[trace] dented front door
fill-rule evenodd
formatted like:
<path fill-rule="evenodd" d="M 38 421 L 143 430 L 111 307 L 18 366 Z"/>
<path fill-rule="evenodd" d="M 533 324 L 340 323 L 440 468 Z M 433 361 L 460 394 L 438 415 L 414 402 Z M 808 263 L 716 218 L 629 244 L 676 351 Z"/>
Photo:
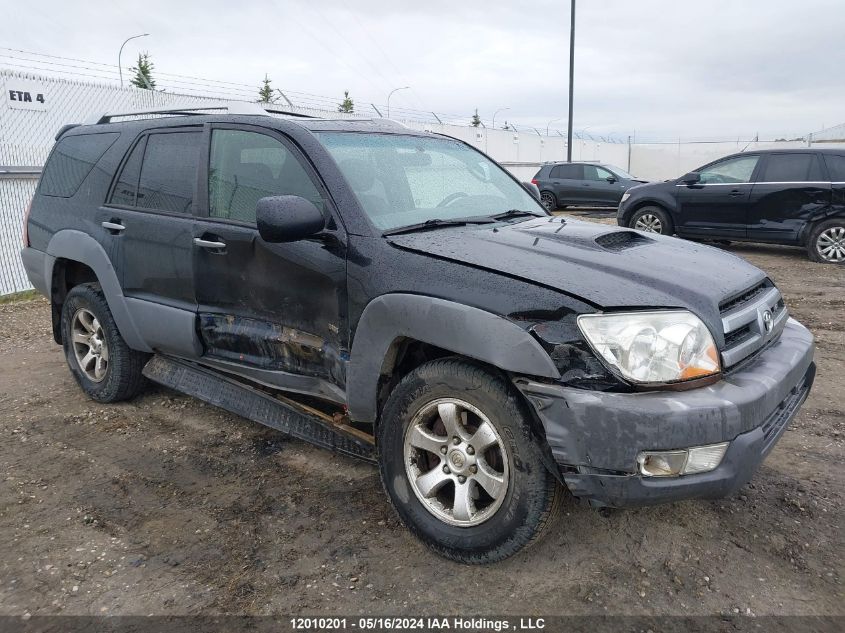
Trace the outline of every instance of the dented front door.
<path fill-rule="evenodd" d="M 209 184 L 200 194 L 202 217 L 197 220 L 194 242 L 194 273 L 199 316 L 198 326 L 206 360 L 217 362 L 268 384 L 321 396 L 343 392 L 347 354 L 346 301 L 346 239 L 342 227 L 333 217 L 327 195 L 310 166 L 283 137 L 257 127 L 222 125 L 212 125 L 205 129 L 209 160 L 202 182 Z M 255 226 L 255 204 L 262 196 L 299 195 L 308 198 L 325 211 L 329 227 L 317 236 L 291 243 L 272 244 L 262 241 Z"/>

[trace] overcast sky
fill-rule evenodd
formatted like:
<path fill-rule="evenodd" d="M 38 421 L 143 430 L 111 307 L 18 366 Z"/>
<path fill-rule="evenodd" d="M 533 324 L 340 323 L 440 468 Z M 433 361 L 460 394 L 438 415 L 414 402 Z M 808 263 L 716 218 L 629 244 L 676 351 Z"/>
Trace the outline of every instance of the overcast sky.
<path fill-rule="evenodd" d="M 411 85 L 412 89 L 396 93 L 390 103 L 396 108 L 413 108 L 466 117 L 467 121 L 476 107 L 488 123 L 495 109 L 511 108 L 497 116 L 497 126 L 504 120 L 544 128 L 551 119 L 562 118 L 551 125 L 565 130 L 567 113 L 569 3 L 566 1 L 460 2 L 456 0 L 18 1 L 0 22 L 0 46 L 116 65 L 117 51 L 125 37 L 149 31 L 150 37 L 129 42 L 122 64 L 127 68 L 140 51 L 149 51 L 158 71 L 258 87 L 266 72 L 274 85 L 301 102 L 308 98 L 298 93 L 325 95 L 341 101 L 345 89 L 356 102 L 384 104 L 392 87 Z M 577 0 L 575 129 L 623 137 L 635 132 L 639 139 L 789 137 L 845 122 L 845 2 L 843 0 Z M 45 66 L 80 73 L 109 75 L 107 66 L 73 69 L 66 66 Z M 194 81 L 160 75 L 159 84 L 178 92 L 177 81 Z M 33 63 L 0 56 L 0 65 Z M 0 50 L 0 54 L 35 59 L 25 54 Z M 218 87 L 235 91 L 250 89 L 218 83 Z M 204 88 L 182 82 L 182 88 Z M 53 63 L 84 64 L 53 59 Z"/>

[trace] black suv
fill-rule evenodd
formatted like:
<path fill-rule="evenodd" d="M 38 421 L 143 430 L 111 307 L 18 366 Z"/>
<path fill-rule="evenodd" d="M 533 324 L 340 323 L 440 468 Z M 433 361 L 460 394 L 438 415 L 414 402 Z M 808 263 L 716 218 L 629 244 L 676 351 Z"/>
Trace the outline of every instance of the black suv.
<path fill-rule="evenodd" d="M 811 259 L 818 262 L 845 264 L 845 149 L 805 149 L 756 151 L 731 155 L 708 164 L 675 180 L 634 187 L 623 196 L 617 212 L 618 225 L 646 231 L 697 239 L 735 240 L 805 246 Z"/>
<path fill-rule="evenodd" d="M 646 182 L 631 175 L 620 168 L 610 165 L 592 162 L 559 162 L 544 164 L 531 181 L 540 190 L 543 206 L 550 211 L 571 205 L 582 206 L 617 206 L 623 195 L 629 188 Z"/>
<path fill-rule="evenodd" d="M 114 114 L 60 132 L 32 202 L 22 257 L 32 283 L 51 300 L 53 332 L 81 389 L 98 402 L 113 402 L 137 395 L 145 377 L 309 441 L 378 463 L 384 487 L 403 522 L 435 551 L 462 562 L 485 562 L 504 558 L 534 540 L 553 515 L 564 486 L 595 505 L 627 506 L 729 494 L 748 481 L 806 397 L 815 376 L 813 336 L 789 315 L 778 290 L 762 271 L 728 253 L 673 238 L 548 216 L 536 197 L 495 162 L 461 140 L 412 130 L 386 120 L 321 120 L 276 116 L 244 103 L 226 113 L 162 116 L 117 122 Z"/>

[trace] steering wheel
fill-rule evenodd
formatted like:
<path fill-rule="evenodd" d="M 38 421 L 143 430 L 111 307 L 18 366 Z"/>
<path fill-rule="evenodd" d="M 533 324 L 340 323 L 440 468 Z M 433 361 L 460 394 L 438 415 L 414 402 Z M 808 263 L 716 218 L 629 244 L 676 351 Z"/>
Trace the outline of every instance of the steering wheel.
<path fill-rule="evenodd" d="M 437 205 L 438 208 L 445 207 L 449 205 L 453 202 L 459 199 L 464 197 L 468 197 L 469 194 L 462 192 L 454 192 L 446 197 L 439 203 Z"/>

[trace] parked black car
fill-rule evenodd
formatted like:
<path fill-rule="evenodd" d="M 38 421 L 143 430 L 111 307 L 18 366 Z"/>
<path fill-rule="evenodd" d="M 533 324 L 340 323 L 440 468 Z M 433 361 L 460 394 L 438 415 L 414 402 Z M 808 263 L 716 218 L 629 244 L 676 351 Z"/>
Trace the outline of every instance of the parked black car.
<path fill-rule="evenodd" d="M 697 239 L 737 240 L 805 246 L 811 259 L 819 262 L 845 264 L 845 149 L 808 149 L 762 150 L 731 155 L 708 164 L 675 180 L 638 186 L 631 189 L 622 198 L 617 215 L 618 225 L 646 231 Z"/>
<path fill-rule="evenodd" d="M 270 116 L 254 104 L 240 104 L 219 115 L 185 115 L 187 107 L 163 117 L 116 122 L 111 114 L 59 133 L 28 214 L 22 258 L 33 285 L 50 299 L 54 335 L 80 388 L 99 403 L 134 397 L 147 378 L 308 441 L 378 463 L 383 485 L 404 524 L 436 551 L 461 562 L 498 561 L 531 542 L 554 515 L 563 487 L 597 505 L 627 506 L 729 494 L 750 479 L 810 391 L 815 372 L 813 336 L 789 315 L 777 287 L 757 268 L 717 249 L 659 235 L 548 216 L 537 199 L 498 164 L 461 140 L 411 130 L 390 121 L 297 119 Z"/>
<path fill-rule="evenodd" d="M 550 211 L 570 205 L 591 206 L 617 206 L 624 193 L 631 187 L 647 182 L 631 175 L 620 168 L 610 165 L 594 162 L 556 162 L 543 165 L 531 181 L 540 189 L 543 206 Z"/>

